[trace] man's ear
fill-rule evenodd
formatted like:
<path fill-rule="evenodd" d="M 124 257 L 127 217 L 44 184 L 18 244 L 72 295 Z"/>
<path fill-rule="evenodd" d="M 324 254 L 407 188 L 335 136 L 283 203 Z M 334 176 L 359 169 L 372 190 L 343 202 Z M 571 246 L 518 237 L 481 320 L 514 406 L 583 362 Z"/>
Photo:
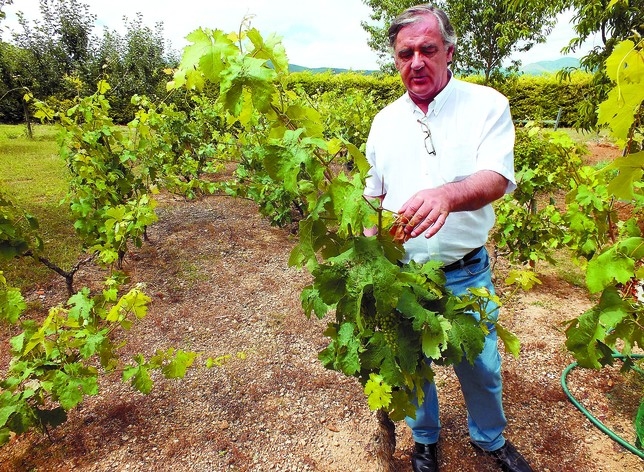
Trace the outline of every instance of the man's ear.
<path fill-rule="evenodd" d="M 451 64 L 453 59 L 453 56 L 455 49 L 454 45 L 450 45 L 447 50 L 447 62 Z"/>
<path fill-rule="evenodd" d="M 393 56 L 394 61 L 394 65 L 397 71 L 400 71 L 399 64 L 399 63 L 395 54 Z"/>

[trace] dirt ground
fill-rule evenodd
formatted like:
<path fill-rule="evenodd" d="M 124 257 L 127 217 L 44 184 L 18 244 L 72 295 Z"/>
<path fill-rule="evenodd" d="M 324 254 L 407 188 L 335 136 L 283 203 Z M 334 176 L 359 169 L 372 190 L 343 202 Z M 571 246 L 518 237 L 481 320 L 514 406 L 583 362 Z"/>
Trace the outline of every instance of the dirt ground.
<path fill-rule="evenodd" d="M 224 197 L 211 197 L 194 203 L 170 198 L 163 201 L 159 222 L 150 229 L 150 241 L 126 259 L 126 269 L 133 282 L 144 281 L 153 300 L 148 316 L 127 333 L 125 353 L 151 355 L 156 349 L 174 347 L 203 352 L 203 358 L 230 355 L 221 367 L 191 369 L 184 380 L 155 379 L 155 388 L 147 397 L 122 384 L 117 373 L 101 379 L 101 392 L 70 412 L 68 421 L 48 436 L 32 433 L 17 437 L 0 450 L 0 471 L 275 471 L 366 472 L 379 471 L 375 458 L 377 421 L 374 413 L 369 411 L 359 383 L 322 367 L 316 354 L 327 345 L 322 333 L 327 321 L 305 318 L 299 303 L 300 290 L 309 282 L 309 274 L 287 266 L 287 257 L 296 240 L 288 231 L 272 227 L 259 216 L 253 203 Z M 597 429 L 576 409 L 561 388 L 561 373 L 573 360 L 565 349 L 562 323 L 582 313 L 591 303 L 586 291 L 561 279 L 553 269 L 542 276 L 542 284 L 529 293 L 520 295 L 505 304 L 500 320 L 521 338 L 522 348 L 519 360 L 503 353 L 504 403 L 509 422 L 506 434 L 538 472 L 644 471 L 644 462 Z M 642 393 L 642 383 L 621 375 L 617 367 L 595 372 L 574 369 L 568 377 L 569 389 L 582 404 L 625 440 L 634 443 L 633 419 Z M 467 432 L 465 406 L 452 369 L 436 367 L 443 427 L 439 445 L 442 472 L 496 471 L 496 465 L 470 447 Z M 405 423 L 398 423 L 395 460 L 398 471 L 410 471 L 411 435 Z M 31 294 L 46 306 L 64 297 L 63 281 L 54 279 Z M 76 276 L 77 283 L 100 279 L 95 269 L 87 268 Z M 594 144 L 593 156 L 616 154 L 612 147 Z M 495 267 L 498 280 L 502 280 L 508 264 L 499 258 Z M 6 368 L 7 333 L 3 327 L 2 335 L 2 368 Z"/>

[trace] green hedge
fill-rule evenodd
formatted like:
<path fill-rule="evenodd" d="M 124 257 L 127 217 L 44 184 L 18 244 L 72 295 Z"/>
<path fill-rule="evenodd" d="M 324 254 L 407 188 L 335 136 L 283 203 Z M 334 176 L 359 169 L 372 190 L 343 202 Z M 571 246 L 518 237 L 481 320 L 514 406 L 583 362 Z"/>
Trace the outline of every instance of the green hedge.
<path fill-rule="evenodd" d="M 559 125 L 565 127 L 571 127 L 576 120 L 577 107 L 592 92 L 591 75 L 586 73 L 575 73 L 567 81 L 560 81 L 555 75 L 541 76 L 522 76 L 504 83 L 496 88 L 509 98 L 513 118 L 520 121 L 531 120 L 555 120 L 560 108 L 562 112 Z"/>
<path fill-rule="evenodd" d="M 348 91 L 356 91 L 371 95 L 373 99 L 382 104 L 382 106 L 395 100 L 404 92 L 404 88 L 398 76 L 379 74 L 363 74 L 352 72 L 334 74 L 330 72 L 323 73 L 301 72 L 297 72 L 289 74 L 290 86 L 301 86 L 308 95 L 316 97 L 328 92 L 340 93 Z"/>
<path fill-rule="evenodd" d="M 591 91 L 591 75 L 584 73 L 574 73 L 568 81 L 560 81 L 555 75 L 510 77 L 504 83 L 492 85 L 509 98 L 513 117 L 518 122 L 524 122 L 529 120 L 550 121 L 556 120 L 560 107 L 562 111 L 559 126 L 570 127 L 576 121 L 577 107 Z M 379 109 L 398 98 L 405 90 L 398 75 L 374 74 L 365 74 L 350 72 L 335 74 L 329 71 L 325 73 L 297 72 L 289 74 L 288 79 L 290 88 L 300 87 L 311 97 L 318 98 L 327 93 L 335 95 L 350 94 L 362 94 Z M 113 117 L 117 123 L 125 124 L 133 118 L 133 108 L 128 97 L 119 97 L 117 92 L 109 91 Z M 175 95 L 166 99 L 175 102 L 181 110 L 192 105 L 184 95 Z M 475 76 L 464 79 L 472 82 L 481 83 L 482 77 Z M 164 90 L 160 87 L 158 96 L 163 96 Z"/>
<path fill-rule="evenodd" d="M 513 117 L 518 123 L 531 120 L 553 122 L 557 117 L 561 108 L 560 126 L 570 126 L 574 123 L 578 105 L 591 92 L 591 74 L 577 72 L 565 81 L 561 81 L 554 75 L 511 77 L 501 84 L 493 84 L 495 88 L 508 97 Z M 300 86 L 310 95 L 314 97 L 319 96 L 326 92 L 344 92 L 354 90 L 369 94 L 381 107 L 397 98 L 405 91 L 398 76 L 379 74 L 368 75 L 351 72 L 336 74 L 330 72 L 319 74 L 308 72 L 296 72 L 289 75 L 290 86 Z M 482 77 L 475 76 L 463 79 L 475 83 L 482 83 Z"/>

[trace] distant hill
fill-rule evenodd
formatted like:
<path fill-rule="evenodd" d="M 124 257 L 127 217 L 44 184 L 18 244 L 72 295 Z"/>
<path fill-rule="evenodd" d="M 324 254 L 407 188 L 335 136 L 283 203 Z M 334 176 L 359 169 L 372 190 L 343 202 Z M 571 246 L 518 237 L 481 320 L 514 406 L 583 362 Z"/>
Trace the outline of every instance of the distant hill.
<path fill-rule="evenodd" d="M 293 64 L 289 64 L 289 72 L 300 72 L 307 71 L 315 74 L 318 73 L 323 73 L 330 72 L 334 74 L 349 72 L 353 72 L 370 75 L 379 71 L 376 70 L 352 70 L 340 68 L 323 67 L 315 68 L 311 68 L 297 65 Z"/>
<path fill-rule="evenodd" d="M 579 67 L 579 59 L 572 57 L 563 57 L 556 60 L 541 61 L 521 66 L 520 71 L 527 75 L 538 75 L 555 73 L 564 68 L 569 67 Z"/>
<path fill-rule="evenodd" d="M 566 67 L 579 67 L 579 59 L 572 57 L 562 57 L 555 60 L 541 61 L 522 65 L 519 71 L 527 75 L 534 75 L 553 74 Z M 307 71 L 316 74 L 330 72 L 334 74 L 349 72 L 354 72 L 368 75 L 378 72 L 378 70 L 352 70 L 340 68 L 324 67 L 314 68 L 310 68 L 293 64 L 289 64 L 289 72 L 300 72 Z"/>

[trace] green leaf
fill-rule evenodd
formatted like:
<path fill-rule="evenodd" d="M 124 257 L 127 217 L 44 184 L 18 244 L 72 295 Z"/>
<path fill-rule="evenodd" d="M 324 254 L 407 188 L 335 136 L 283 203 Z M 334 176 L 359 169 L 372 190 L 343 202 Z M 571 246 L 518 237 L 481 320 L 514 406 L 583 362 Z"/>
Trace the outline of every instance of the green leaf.
<path fill-rule="evenodd" d="M 451 323 L 442 316 L 433 316 L 428 318 L 429 323 L 426 323 L 422 333 L 422 352 L 426 357 L 434 359 L 439 359 L 442 353 L 442 349 L 446 347 L 448 339 L 448 334 L 451 328 Z"/>
<path fill-rule="evenodd" d="M 303 289 L 300 296 L 305 315 L 310 318 L 312 311 L 318 319 L 323 319 L 331 308 L 331 306 L 327 305 L 321 298 L 317 289 L 312 287 L 308 287 Z"/>
<path fill-rule="evenodd" d="M 153 385 L 147 366 L 142 356 L 138 355 L 134 358 L 137 362 L 137 366 L 129 366 L 125 368 L 122 375 L 123 381 L 131 380 L 132 387 L 144 394 L 148 394 L 151 392 Z"/>
<path fill-rule="evenodd" d="M 287 130 L 284 135 L 283 140 L 278 141 L 274 140 L 268 148 L 268 153 L 264 160 L 264 164 L 269 175 L 275 180 L 281 182 L 286 191 L 295 194 L 298 190 L 298 185 L 301 166 L 306 164 L 312 157 L 310 154 L 311 151 L 304 148 L 299 141 L 300 136 L 304 130 L 301 128 L 294 131 Z"/>
<path fill-rule="evenodd" d="M 504 344 L 506 352 L 510 353 L 513 357 L 518 358 L 520 353 L 520 341 L 518 337 L 514 334 L 505 328 L 504 326 L 497 322 L 495 326 L 499 339 L 501 339 Z"/>
<path fill-rule="evenodd" d="M 616 169 L 619 173 L 609 182 L 608 189 L 609 193 L 619 199 L 628 201 L 636 199 L 635 186 L 636 183 L 641 183 L 644 172 L 644 151 L 630 154 L 615 159 L 608 165 L 602 169 L 602 172 L 608 172 Z"/>
<path fill-rule="evenodd" d="M 392 387 L 383 381 L 383 377 L 374 373 L 370 373 L 369 380 L 365 383 L 364 392 L 367 397 L 368 405 L 371 410 L 386 409 L 390 405 L 392 398 Z"/>
<path fill-rule="evenodd" d="M 534 271 L 535 270 L 518 270 L 514 269 L 509 272 L 508 276 L 505 281 L 506 285 L 511 285 L 518 284 L 522 290 L 527 291 L 531 290 L 536 284 L 541 284 L 541 282 Z"/>
<path fill-rule="evenodd" d="M 361 344 L 354 334 L 355 326 L 350 323 L 345 323 L 340 326 L 338 333 L 338 338 L 337 342 L 339 347 L 335 363 L 335 368 L 350 376 L 356 374 L 360 369 L 360 359 L 358 353 Z"/>
<path fill-rule="evenodd" d="M 195 88 L 199 90 L 203 87 L 203 80 L 201 74 L 208 80 L 214 83 L 219 83 L 221 74 L 225 69 L 228 58 L 237 56 L 240 52 L 231 39 L 223 31 L 198 28 L 189 34 L 186 38 L 191 44 L 184 48 L 181 63 L 175 76 L 175 86 L 185 86 L 189 88 Z"/>
<path fill-rule="evenodd" d="M 162 368 L 162 372 L 166 378 L 183 378 L 185 375 L 188 368 L 193 364 L 197 354 L 196 352 L 190 352 L 179 350 L 169 363 Z"/>
<path fill-rule="evenodd" d="M 69 298 L 68 303 L 72 307 L 69 311 L 69 318 L 75 321 L 90 319 L 89 316 L 94 306 L 94 301 L 89 298 L 90 293 L 89 288 L 85 287 Z"/>
<path fill-rule="evenodd" d="M 469 314 L 457 314 L 448 318 L 452 325 L 448 335 L 451 355 L 450 354 L 448 361 L 453 362 L 460 362 L 463 356 L 472 364 L 477 356 L 482 352 L 485 340 L 485 336 L 474 317 Z"/>
<path fill-rule="evenodd" d="M 224 103 L 227 110 L 234 116 L 239 116 L 243 110 L 243 92 L 245 87 L 249 90 L 253 104 L 259 112 L 267 111 L 271 104 L 273 95 L 276 91 L 273 81 L 275 77 L 275 71 L 267 67 L 264 60 L 247 56 L 243 56 L 231 61 L 221 73 L 220 96 Z"/>
<path fill-rule="evenodd" d="M 607 99 L 599 105 L 598 116 L 598 124 L 608 124 L 614 137 L 618 140 L 620 146 L 624 146 L 628 138 L 630 130 L 640 109 L 642 101 L 642 90 L 644 74 L 644 51 L 637 49 L 631 40 L 625 40 L 616 44 L 606 62 L 606 73 L 617 86 L 609 91 Z"/>
<path fill-rule="evenodd" d="M 146 295 L 142 292 L 142 286 L 138 286 L 133 288 L 126 294 L 121 297 L 115 306 L 113 306 L 106 317 L 106 321 L 111 322 L 123 322 L 131 312 L 133 314 L 139 319 L 145 317 L 147 313 L 148 308 L 151 298 Z"/>
<path fill-rule="evenodd" d="M 389 415 L 392 421 L 401 421 L 408 417 L 415 418 L 416 414 L 416 407 L 412 401 L 408 392 L 402 389 L 399 389 L 392 392 L 392 399 L 389 408 L 390 412 Z M 411 397 L 415 399 L 415 395 L 411 395 Z"/>
<path fill-rule="evenodd" d="M 14 395 L 11 391 L 5 390 L 0 395 L 0 428 L 6 425 L 8 420 L 11 415 L 18 411 L 18 404 L 20 400 L 20 395 L 18 394 Z"/>
<path fill-rule="evenodd" d="M 4 320 L 12 324 L 17 322 L 22 313 L 26 310 L 27 305 L 19 289 L 7 287 L 0 287 L 0 320 Z"/>
<path fill-rule="evenodd" d="M 586 312 L 573 321 L 570 326 L 566 329 L 566 347 L 574 356 L 577 361 L 582 367 L 599 369 L 601 366 L 597 360 L 599 356 L 597 355 L 596 346 L 597 339 L 603 339 L 605 333 L 599 324 L 599 310 L 595 309 L 591 309 Z"/>
<path fill-rule="evenodd" d="M 63 370 L 57 371 L 53 378 L 52 389 L 52 393 L 59 402 L 62 408 L 68 410 L 80 403 L 85 395 L 96 395 L 98 392 L 97 373 L 95 369 L 76 364 L 66 364 Z"/>
<path fill-rule="evenodd" d="M 247 35 L 253 44 L 255 48 L 252 52 L 252 56 L 269 60 L 278 74 L 284 74 L 288 73 L 288 60 L 285 49 L 281 42 L 281 38 L 273 34 L 270 35 L 264 40 L 257 29 L 253 28 L 247 31 Z"/>
<path fill-rule="evenodd" d="M 397 346 L 395 353 L 395 358 L 399 366 L 399 369 L 403 375 L 415 375 L 419 362 L 423 358 L 421 349 L 420 334 L 412 329 L 409 324 L 403 321 L 398 325 L 396 330 Z M 385 380 L 389 382 L 393 382 L 395 378 L 390 378 L 385 375 Z"/>
<path fill-rule="evenodd" d="M 632 237 L 618 243 L 610 247 L 602 253 L 592 259 L 588 264 L 586 277 L 587 286 L 592 293 L 596 293 L 615 283 L 626 283 L 633 277 L 635 270 L 635 261 L 642 259 L 644 256 L 644 238 L 638 237 Z"/>
<path fill-rule="evenodd" d="M 0 430 L 5 431 L 9 430 L 18 434 L 22 434 L 34 426 L 37 420 L 32 409 L 27 401 L 31 395 L 26 392 L 22 392 L 15 395 L 7 391 L 0 393 Z"/>
<path fill-rule="evenodd" d="M 644 442 L 644 399 L 640 404 L 638 408 L 635 420 L 635 427 L 637 439 L 636 443 L 637 443 L 639 448 L 641 449 Z"/>
<path fill-rule="evenodd" d="M 606 355 L 603 341 L 607 338 L 608 328 L 602 321 L 608 322 L 609 327 L 616 322 L 616 317 L 621 317 L 618 312 L 627 311 L 626 305 L 615 287 L 608 287 L 603 292 L 598 304 L 574 320 L 566 330 L 566 347 L 576 358 L 580 366 L 598 369 L 605 361 Z"/>
<path fill-rule="evenodd" d="M 107 81 L 105 80 L 100 80 L 97 85 L 97 92 L 98 94 L 103 95 L 111 89 L 111 87 Z"/>
<path fill-rule="evenodd" d="M 352 144 L 347 142 L 346 145 L 348 152 L 354 163 L 359 172 L 362 179 L 364 181 L 368 175 L 369 171 L 371 170 L 371 166 L 365 156 L 356 146 Z"/>
<path fill-rule="evenodd" d="M 347 290 L 346 286 L 347 270 L 343 265 L 330 263 L 318 266 L 312 273 L 314 277 L 314 287 L 322 302 L 330 306 L 336 305 L 343 296 L 345 296 Z"/>
<path fill-rule="evenodd" d="M 4 444 L 8 443 L 11 437 L 11 432 L 8 428 L 4 427 L 0 427 L 0 446 L 4 445 Z"/>
<path fill-rule="evenodd" d="M 379 373 L 388 384 L 397 386 L 404 385 L 406 379 L 404 374 L 401 370 L 401 366 L 399 366 L 390 348 L 387 347 L 384 349 L 385 355 L 379 367 L 380 368 Z M 414 352 L 412 356 L 406 361 L 409 365 L 413 364 L 415 368 L 417 364 L 418 353 Z M 376 333 L 375 339 L 378 339 L 380 344 L 386 344 L 381 333 Z"/>
<path fill-rule="evenodd" d="M 80 347 L 79 352 L 84 359 L 87 359 L 96 354 L 100 349 L 107 338 L 106 336 L 110 329 L 105 329 L 95 333 L 88 333 L 87 331 L 83 331 L 78 334 L 77 337 L 84 337 L 84 344 Z"/>
<path fill-rule="evenodd" d="M 325 240 L 327 235 L 326 226 L 320 221 L 310 217 L 299 222 L 299 243 L 292 249 L 288 262 L 290 266 L 295 266 L 300 267 L 305 266 L 311 273 L 319 265 L 316 257 L 316 252 L 321 246 L 320 241 Z"/>
<path fill-rule="evenodd" d="M 334 210 L 334 214 L 339 226 L 338 230 L 339 236 L 345 236 L 357 233 L 360 234 L 363 228 L 368 227 L 370 220 L 374 214 L 374 211 L 363 196 L 364 190 L 364 185 L 359 175 L 354 175 L 351 182 L 343 173 L 333 180 L 329 188 Z"/>

